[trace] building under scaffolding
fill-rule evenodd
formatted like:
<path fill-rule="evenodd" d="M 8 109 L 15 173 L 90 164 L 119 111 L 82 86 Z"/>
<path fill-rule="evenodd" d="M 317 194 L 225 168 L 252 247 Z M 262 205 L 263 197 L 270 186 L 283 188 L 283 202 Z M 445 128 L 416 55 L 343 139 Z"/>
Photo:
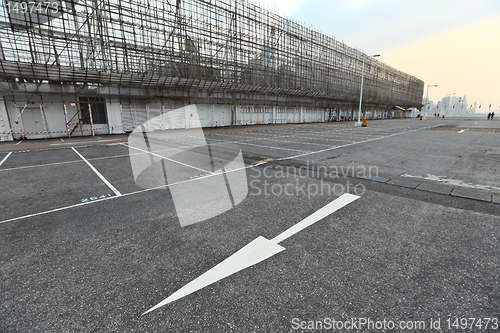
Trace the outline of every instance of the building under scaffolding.
<path fill-rule="evenodd" d="M 181 106 L 196 104 L 202 126 L 208 127 L 265 123 L 289 123 L 342 120 L 353 118 L 359 102 L 362 61 L 365 54 L 330 37 L 242 0 L 124 0 L 14 1 L 2 0 L 0 19 L 0 120 L 2 140 L 13 140 L 21 137 L 34 138 L 118 133 L 128 131 L 153 118 L 161 119 L 161 128 L 189 127 L 189 117 Z M 362 108 L 375 118 L 387 118 L 396 105 L 403 108 L 422 107 L 423 81 L 370 58 L 366 58 Z"/>

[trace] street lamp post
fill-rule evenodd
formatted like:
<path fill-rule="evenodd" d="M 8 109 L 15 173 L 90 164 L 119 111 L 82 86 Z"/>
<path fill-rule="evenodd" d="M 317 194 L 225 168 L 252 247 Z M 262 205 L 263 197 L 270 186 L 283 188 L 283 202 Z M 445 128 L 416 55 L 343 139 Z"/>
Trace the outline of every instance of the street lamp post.
<path fill-rule="evenodd" d="M 361 113 L 362 99 L 363 89 L 364 73 L 365 63 L 365 59 L 369 57 L 378 57 L 381 55 L 379 54 L 376 54 L 372 55 L 364 56 L 363 59 L 362 75 L 361 84 L 360 98 L 358 114 L 358 121 L 359 122 L 355 123 L 355 127 L 361 127 L 361 117 L 360 119 Z"/>
<path fill-rule="evenodd" d="M 426 107 L 429 103 L 428 96 L 429 91 L 429 87 L 437 87 L 437 85 L 428 85 L 427 87 L 426 102 Z M 422 114 L 425 120 L 425 106 L 424 108 L 424 112 L 423 110 Z"/>

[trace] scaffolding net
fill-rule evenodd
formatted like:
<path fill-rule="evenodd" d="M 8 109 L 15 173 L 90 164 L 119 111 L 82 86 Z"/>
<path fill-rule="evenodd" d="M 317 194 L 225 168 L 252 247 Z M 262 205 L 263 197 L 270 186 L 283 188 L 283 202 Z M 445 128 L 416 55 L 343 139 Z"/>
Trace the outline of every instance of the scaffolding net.
<path fill-rule="evenodd" d="M 153 88 L 158 96 L 165 90 L 171 91 L 249 93 L 256 95 L 270 95 L 336 102 L 359 102 L 362 62 L 366 54 L 327 35 L 242 0 L 118 0 L 24 1 L 1 0 L 0 21 L 0 90 L 4 92 L 43 92 L 62 93 L 65 85 L 77 87 L 98 87 L 102 94 L 127 95 L 120 87 Z M 375 105 L 399 105 L 405 107 L 421 107 L 424 85 L 422 81 L 372 58 L 366 58 L 364 77 L 363 101 Z"/>

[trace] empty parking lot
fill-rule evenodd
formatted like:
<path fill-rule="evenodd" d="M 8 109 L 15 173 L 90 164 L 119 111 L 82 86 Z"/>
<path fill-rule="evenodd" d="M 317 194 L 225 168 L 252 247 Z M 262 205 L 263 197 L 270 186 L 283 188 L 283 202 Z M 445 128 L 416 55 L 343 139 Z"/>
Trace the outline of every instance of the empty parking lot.
<path fill-rule="evenodd" d="M 205 129 L 202 137 L 162 140 L 163 148 L 154 150 L 155 132 L 148 135 L 146 152 L 127 136 L 110 136 L 2 144 L 0 152 L 1 206 L 0 223 L 2 287 L 0 325 L 3 331 L 79 331 L 235 331 L 295 331 L 298 322 L 359 318 L 405 322 L 440 320 L 443 331 L 456 318 L 499 318 L 499 238 L 500 190 L 498 171 L 498 123 L 468 119 L 402 120 L 371 121 L 367 128 L 354 128 L 352 123 L 332 123 Z M 347 192 L 360 197 L 281 242 L 281 252 L 143 315 L 148 310 L 261 236 L 271 240 Z M 222 169 L 231 199 L 229 209 L 221 208 L 215 215 L 201 209 L 196 223 L 181 226 L 177 186 L 216 179 L 216 171 Z M 139 183 L 133 166 L 134 157 L 152 157 L 163 157 L 164 179 Z M 182 200 L 184 207 L 207 207 L 212 201 L 199 193 L 188 193 L 192 201 Z M 244 197 L 239 199 L 231 183 L 232 175 L 242 171 L 246 178 Z M 191 157 L 202 155 L 201 138 L 209 144 L 211 158 L 206 166 Z M 239 168 L 223 169 L 240 151 L 243 163 Z M 476 331 L 490 331 L 493 327 L 476 327 Z"/>

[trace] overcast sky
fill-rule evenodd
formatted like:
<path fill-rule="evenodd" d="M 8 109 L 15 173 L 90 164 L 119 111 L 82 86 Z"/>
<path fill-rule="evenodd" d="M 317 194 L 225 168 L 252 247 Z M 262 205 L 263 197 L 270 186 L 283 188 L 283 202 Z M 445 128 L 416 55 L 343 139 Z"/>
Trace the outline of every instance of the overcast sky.
<path fill-rule="evenodd" d="M 438 84 L 437 88 L 432 87 L 429 91 L 429 98 L 437 102 L 444 96 L 454 92 L 459 96 L 466 95 L 469 106 L 475 102 L 482 105 L 481 112 L 487 112 L 490 102 L 493 110 L 500 108 L 500 0 L 258 0 L 251 0 L 251 2 L 310 26 L 366 53 L 381 53 L 379 60 L 391 66 L 415 76 L 425 82 L 424 96 L 428 85 Z"/>

